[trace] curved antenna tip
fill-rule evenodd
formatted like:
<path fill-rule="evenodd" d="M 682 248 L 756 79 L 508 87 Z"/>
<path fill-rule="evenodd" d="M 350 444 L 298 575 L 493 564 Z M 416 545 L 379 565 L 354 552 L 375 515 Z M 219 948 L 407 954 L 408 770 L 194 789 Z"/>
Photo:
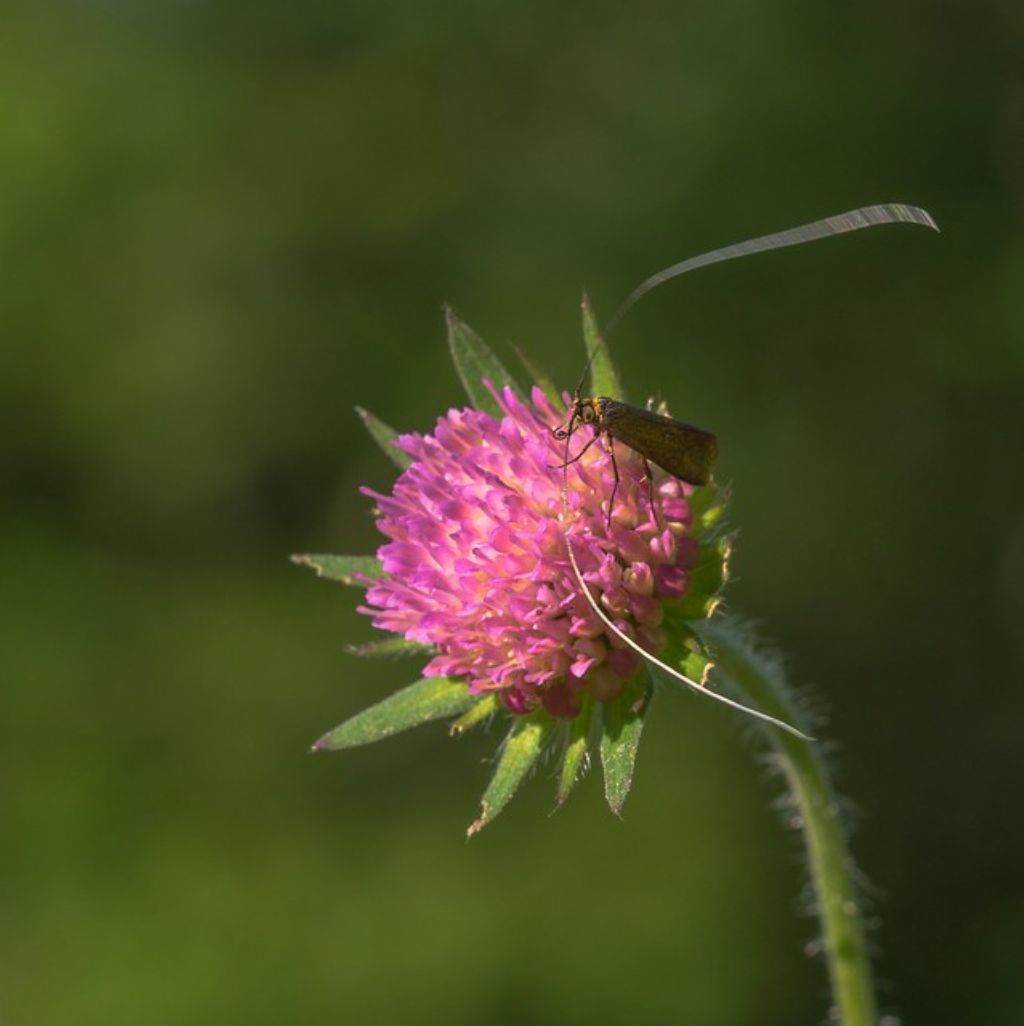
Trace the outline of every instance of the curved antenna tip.
<path fill-rule="evenodd" d="M 645 280 L 630 293 L 610 320 L 604 331 L 605 340 L 623 317 L 640 298 L 662 283 L 701 267 L 767 251 L 794 246 L 836 235 L 887 224 L 915 224 L 939 232 L 938 224 L 927 210 L 912 205 L 897 203 L 887 203 L 858 208 L 779 232 L 758 237 L 710 251 L 672 265 Z"/>

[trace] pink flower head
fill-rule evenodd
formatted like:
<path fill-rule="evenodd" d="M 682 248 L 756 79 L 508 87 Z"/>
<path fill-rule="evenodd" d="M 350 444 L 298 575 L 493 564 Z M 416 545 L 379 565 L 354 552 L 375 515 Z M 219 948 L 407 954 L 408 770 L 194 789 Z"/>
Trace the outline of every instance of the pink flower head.
<path fill-rule="evenodd" d="M 376 626 L 435 647 L 437 654 L 425 668 L 425 675 L 465 678 L 472 693 L 497 692 L 509 711 L 525 714 L 541 705 L 554 716 L 574 716 L 584 690 L 600 701 L 615 697 L 639 668 L 640 657 L 607 629 L 582 593 L 567 554 L 565 528 L 590 591 L 616 626 L 653 655 L 666 645 L 661 625 L 665 602 L 684 595 L 699 549 L 691 533 L 690 487 L 656 469 L 649 483 L 641 458 L 621 444 L 615 446 L 620 481 L 609 526 L 606 507 L 615 483 L 606 438 L 591 447 L 581 460 L 562 470 L 565 448 L 551 433 L 566 417 L 535 387 L 528 405 L 509 388 L 493 393 L 503 413 L 501 421 L 477 409 L 452 410 L 438 421 L 433 435 L 404 434 L 395 441 L 414 461 L 398 478 L 390 497 L 362 489 L 378 501 L 380 530 L 390 539 L 377 552 L 386 575 L 369 586 L 364 608 Z M 583 427 L 572 441 L 571 455 L 579 452 L 591 434 Z M 567 521 L 562 489 L 567 486 Z"/>

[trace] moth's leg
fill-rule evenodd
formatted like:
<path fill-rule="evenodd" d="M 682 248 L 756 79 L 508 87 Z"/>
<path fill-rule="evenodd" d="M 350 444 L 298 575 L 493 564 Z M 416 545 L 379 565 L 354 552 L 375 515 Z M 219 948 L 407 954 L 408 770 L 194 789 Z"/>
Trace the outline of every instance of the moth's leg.
<path fill-rule="evenodd" d="M 608 450 L 611 462 L 614 478 L 614 484 L 608 506 L 607 517 L 607 526 L 610 530 L 613 507 L 620 482 L 620 478 L 614 448 L 614 438 L 608 433 Z"/>
<path fill-rule="evenodd" d="M 642 463 L 646 477 L 649 495 L 649 501 L 651 516 L 657 527 L 663 527 L 659 519 L 657 509 L 654 498 L 653 475 L 650 464 L 646 456 L 641 454 Z"/>

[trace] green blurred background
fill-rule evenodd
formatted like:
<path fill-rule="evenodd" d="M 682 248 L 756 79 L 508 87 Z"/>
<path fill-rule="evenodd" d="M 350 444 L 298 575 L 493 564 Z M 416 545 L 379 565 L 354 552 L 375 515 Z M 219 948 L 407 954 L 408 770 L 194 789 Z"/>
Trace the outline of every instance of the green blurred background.
<path fill-rule="evenodd" d="M 398 427 L 421 430 L 462 397 L 445 351 L 440 303 L 447 300 L 496 347 L 516 341 L 569 387 L 581 367 L 578 299 L 584 285 L 605 315 L 647 273 L 705 249 L 872 202 L 900 200 L 929 207 L 944 234 L 892 227 L 708 270 L 649 296 L 617 332 L 616 354 L 635 398 L 662 395 L 679 415 L 717 430 L 741 535 L 733 605 L 762 620 L 830 710 L 842 785 L 862 810 L 854 848 L 871 884 L 884 1006 L 911 1024 L 1024 1022 L 1024 829 L 1020 816 L 1024 590 L 1024 65 L 1020 13 L 1010 4 L 588 4 L 69 2 L 12 2 L 0 32 L 0 379 L 4 677 L 0 718 L 0 1024 L 278 1024 L 283 1022 L 799 1024 L 820 1022 L 826 998 L 813 921 L 802 914 L 800 848 L 769 807 L 778 790 L 733 719 L 711 704 L 666 694 L 649 725 L 624 823 L 606 813 L 595 774 L 553 818 L 550 770 L 532 783 L 494 826 L 465 843 L 498 732 L 449 741 L 437 725 L 369 749 L 312 759 L 305 751 L 319 733 L 417 675 L 415 665 L 358 663 L 342 646 L 372 636 L 355 595 L 288 564 L 291 551 L 370 552 L 378 543 L 359 484 L 386 489 L 393 475 L 352 414 L 358 402 Z"/>

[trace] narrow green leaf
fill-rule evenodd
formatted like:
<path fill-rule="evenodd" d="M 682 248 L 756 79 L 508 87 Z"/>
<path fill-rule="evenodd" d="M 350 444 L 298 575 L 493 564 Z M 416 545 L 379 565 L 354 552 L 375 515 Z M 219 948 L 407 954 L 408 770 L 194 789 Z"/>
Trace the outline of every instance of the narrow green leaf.
<path fill-rule="evenodd" d="M 368 744 L 421 724 L 460 713 L 477 700 L 475 696 L 470 696 L 466 683 L 445 678 L 424 678 L 393 694 L 382 701 L 358 714 L 318 739 L 312 747 L 312 751 L 338 750 Z"/>
<path fill-rule="evenodd" d="M 421 656 L 434 653 L 435 649 L 430 645 L 408 639 L 400 636 L 396 636 L 382 640 L 356 645 L 346 645 L 346 651 L 351 654 L 363 657 L 390 658 L 398 658 L 410 656 Z"/>
<path fill-rule="evenodd" d="M 311 567 L 321 577 L 355 587 L 365 587 L 368 583 L 360 577 L 375 580 L 384 576 L 384 572 L 379 560 L 372 556 L 354 556 L 319 554 L 297 554 L 290 557 L 294 564 Z"/>
<path fill-rule="evenodd" d="M 629 685 L 618 698 L 603 704 L 603 727 L 600 745 L 600 753 L 604 774 L 606 799 L 612 812 L 619 816 L 631 786 L 637 753 L 645 715 L 651 699 L 652 686 L 646 674 Z"/>
<path fill-rule="evenodd" d="M 517 345 L 512 345 L 520 361 L 530 378 L 556 406 L 561 406 L 562 398 L 557 388 L 545 371 Z"/>
<path fill-rule="evenodd" d="M 589 297 L 584 292 L 581 305 L 582 309 L 584 341 L 590 368 L 589 373 L 590 394 L 596 396 L 607 396 L 620 399 L 625 399 L 621 383 L 610 357 L 607 344 L 602 336 L 590 303 Z"/>
<path fill-rule="evenodd" d="M 507 385 L 518 391 L 513 378 L 490 347 L 466 324 L 455 313 L 449 306 L 445 309 L 448 331 L 448 341 L 451 354 L 457 373 L 473 406 L 477 409 L 491 414 L 497 417 L 501 416 L 500 408 L 481 380 L 487 377 L 498 391 Z"/>
<path fill-rule="evenodd" d="M 467 836 L 471 837 L 495 819 L 508 803 L 543 750 L 544 743 L 553 728 L 553 722 L 547 714 L 535 714 L 519 719 L 513 727 L 502 749 L 496 769 L 482 799 L 480 816 L 468 827 Z"/>
<path fill-rule="evenodd" d="M 563 804 L 586 769 L 587 757 L 587 743 L 592 719 L 593 703 L 589 698 L 585 698 L 579 714 L 569 723 L 567 740 L 563 756 L 556 799 L 559 806 Z"/>
<path fill-rule="evenodd" d="M 393 429 L 367 410 L 357 406 L 355 410 L 372 437 L 393 463 L 401 469 L 408 467 L 412 461 L 411 457 L 393 444 L 393 440 L 398 437 L 398 432 Z"/>
<path fill-rule="evenodd" d="M 449 731 L 451 736 L 458 736 L 487 719 L 500 709 L 500 703 L 496 695 L 492 693 L 481 699 L 471 708 L 451 724 Z"/>

